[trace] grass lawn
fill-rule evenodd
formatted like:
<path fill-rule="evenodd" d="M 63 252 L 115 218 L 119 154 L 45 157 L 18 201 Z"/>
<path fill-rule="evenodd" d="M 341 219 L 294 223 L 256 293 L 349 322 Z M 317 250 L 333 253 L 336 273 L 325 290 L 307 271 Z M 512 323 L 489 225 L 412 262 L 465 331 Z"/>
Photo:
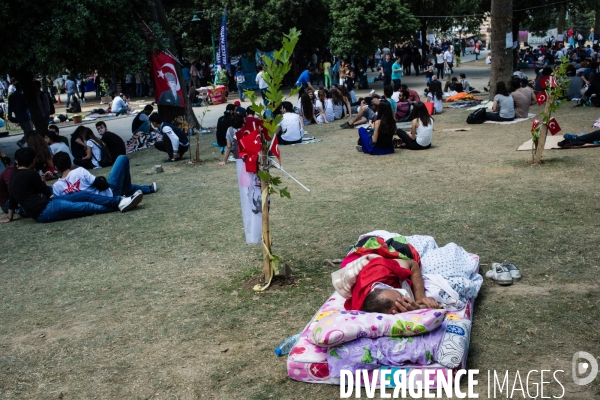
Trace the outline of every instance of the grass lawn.
<path fill-rule="evenodd" d="M 434 148 L 423 152 L 399 151 L 390 156 L 373 157 L 357 153 L 355 130 L 339 130 L 339 124 L 311 126 L 306 129 L 324 142 L 282 148 L 283 167 L 312 190 L 309 194 L 285 177 L 281 177 L 291 190 L 292 200 L 273 198 L 271 215 L 274 252 L 292 267 L 297 276 L 294 286 L 276 287 L 263 294 L 253 294 L 250 283 L 261 271 L 261 247 L 245 244 L 234 164 L 216 167 L 221 155 L 211 146 L 212 135 L 201 138 L 203 165 L 165 164 L 163 174 L 146 175 L 165 155 L 151 148 L 131 155 L 134 183 L 158 182 L 160 192 L 146 196 L 139 208 L 126 214 L 116 213 L 48 224 L 22 220 L 0 227 L 4 251 L 0 259 L 0 398 L 46 399 L 89 399 L 232 399 L 338 399 L 340 387 L 296 382 L 287 377 L 284 358 L 277 358 L 272 351 L 281 340 L 300 331 L 332 291 L 330 275 L 334 268 L 321 266 L 324 258 L 341 258 L 361 233 L 376 229 L 433 236 L 441 246 L 451 241 L 480 256 L 484 273 L 492 263 L 509 259 L 522 269 L 523 281 L 505 289 L 485 280 L 476 305 L 468 367 L 480 369 L 480 393 L 486 393 L 487 370 L 519 370 L 523 377 L 530 369 L 561 369 L 567 399 L 588 399 L 600 397 L 600 378 L 588 386 L 575 386 L 571 379 L 571 358 L 577 350 L 600 356 L 599 274 L 600 210 L 597 191 L 600 149 L 546 150 L 543 166 L 530 166 L 531 154 L 514 150 L 530 137 L 530 122 L 511 125 L 472 125 L 469 132 L 441 132 L 445 128 L 464 127 L 468 110 L 449 110 L 435 118 Z M 586 131 L 597 118 L 596 109 L 566 106 L 556 116 L 564 132 Z M 543 394 L 560 396 L 560 386 L 550 385 Z"/>

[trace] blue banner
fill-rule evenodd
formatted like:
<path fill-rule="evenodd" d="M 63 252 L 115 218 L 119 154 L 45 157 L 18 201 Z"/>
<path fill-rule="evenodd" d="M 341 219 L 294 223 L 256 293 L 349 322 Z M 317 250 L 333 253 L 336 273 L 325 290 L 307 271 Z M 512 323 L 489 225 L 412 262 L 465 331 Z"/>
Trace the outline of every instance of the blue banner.
<path fill-rule="evenodd" d="M 217 65 L 224 66 L 228 64 L 229 59 L 228 55 L 227 40 L 227 26 L 226 7 L 224 8 L 223 16 L 221 25 L 219 43 L 217 57 Z"/>

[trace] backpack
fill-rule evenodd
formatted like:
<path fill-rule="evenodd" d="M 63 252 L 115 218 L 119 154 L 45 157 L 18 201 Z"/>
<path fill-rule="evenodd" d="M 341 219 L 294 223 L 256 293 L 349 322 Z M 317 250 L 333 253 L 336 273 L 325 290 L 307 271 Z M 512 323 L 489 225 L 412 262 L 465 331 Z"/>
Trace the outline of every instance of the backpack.
<path fill-rule="evenodd" d="M 472 113 L 468 115 L 466 122 L 468 124 L 482 124 L 485 120 L 486 110 L 488 109 L 484 108 L 479 108 Z"/>
<path fill-rule="evenodd" d="M 98 162 L 101 167 L 107 167 L 112 165 L 113 163 L 112 156 L 107 146 L 102 142 L 99 144 L 94 141 L 95 144 L 99 147 L 101 151 L 101 156 L 99 161 L 93 154 L 93 149 L 92 151 L 92 155 Z"/>

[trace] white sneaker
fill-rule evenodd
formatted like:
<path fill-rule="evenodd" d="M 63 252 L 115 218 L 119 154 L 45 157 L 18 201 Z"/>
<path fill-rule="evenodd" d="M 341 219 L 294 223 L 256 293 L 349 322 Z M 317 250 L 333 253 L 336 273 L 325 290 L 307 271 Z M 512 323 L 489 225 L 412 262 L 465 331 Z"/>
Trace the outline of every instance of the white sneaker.
<path fill-rule="evenodd" d="M 134 208 L 141 202 L 143 197 L 143 193 L 139 190 L 132 195 L 132 196 L 124 198 L 120 201 L 118 206 L 121 212 L 125 212 L 129 211 Z"/>
<path fill-rule="evenodd" d="M 158 189 L 157 186 L 156 182 L 153 182 L 150 186 L 151 193 L 156 193 Z"/>
<path fill-rule="evenodd" d="M 521 278 L 521 272 L 519 268 L 514 265 L 514 264 L 509 262 L 505 259 L 502 264 L 510 273 L 514 281 L 519 281 Z"/>
<path fill-rule="evenodd" d="M 236 159 L 232 156 L 231 155 L 229 156 L 227 161 L 230 162 L 235 162 Z"/>
<path fill-rule="evenodd" d="M 497 283 L 501 285 L 512 285 L 513 281 L 511 274 L 507 268 L 501 264 L 497 263 L 492 263 L 492 269 L 486 272 L 486 278 L 494 280 Z"/>

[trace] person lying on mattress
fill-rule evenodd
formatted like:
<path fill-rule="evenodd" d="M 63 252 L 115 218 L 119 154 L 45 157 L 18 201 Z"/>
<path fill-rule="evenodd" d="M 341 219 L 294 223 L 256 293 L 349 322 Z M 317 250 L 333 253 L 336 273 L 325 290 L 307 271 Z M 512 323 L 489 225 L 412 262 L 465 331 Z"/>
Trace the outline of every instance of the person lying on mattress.
<path fill-rule="evenodd" d="M 394 243 L 396 247 L 403 247 L 400 252 L 389 253 L 387 243 L 374 252 L 372 247 L 367 254 L 360 250 L 350 254 L 345 260 L 350 261 L 339 270 L 332 274 L 333 284 L 337 292 L 346 299 L 344 306 L 346 310 L 361 310 L 367 312 L 394 314 L 410 311 L 422 308 L 440 308 L 438 302 L 431 298 L 425 296 L 425 292 L 418 253 L 410 245 Z"/>
<path fill-rule="evenodd" d="M 358 275 L 357 280 L 352 292 L 353 296 L 350 300 L 355 308 L 367 312 L 372 312 L 388 314 L 395 314 L 425 308 L 440 308 L 438 302 L 431 298 L 425 296 L 425 291 L 420 266 L 415 260 L 389 259 L 378 257 L 369 262 Z"/>

